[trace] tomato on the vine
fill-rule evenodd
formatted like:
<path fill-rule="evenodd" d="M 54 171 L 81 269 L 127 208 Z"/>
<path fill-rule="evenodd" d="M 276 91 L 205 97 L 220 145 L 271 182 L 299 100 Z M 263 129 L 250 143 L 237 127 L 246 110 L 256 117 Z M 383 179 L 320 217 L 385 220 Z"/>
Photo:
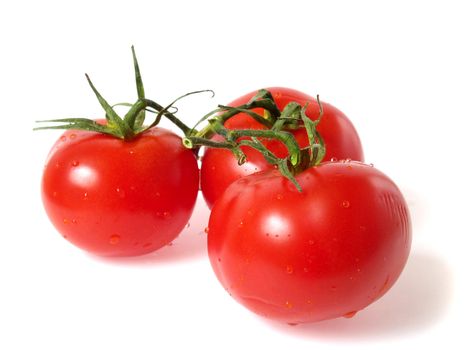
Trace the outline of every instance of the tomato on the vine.
<path fill-rule="evenodd" d="M 99 102 L 105 111 L 105 121 L 82 118 L 71 118 L 42 121 L 56 124 L 35 129 L 68 129 L 54 145 L 47 160 L 42 179 L 42 198 L 45 209 L 52 223 L 65 238 L 82 249 L 102 256 L 131 256 L 149 253 L 171 242 L 186 225 L 193 211 L 199 187 L 199 171 L 195 154 L 183 146 L 181 138 L 172 132 L 158 127 L 161 117 L 165 116 L 186 133 L 190 128 L 168 111 L 176 100 L 164 108 L 152 100 L 146 99 L 135 53 L 132 47 L 138 98 L 137 102 L 131 105 L 124 117 L 120 117 L 96 89 L 87 75 L 87 79 Z M 149 108 L 158 113 L 151 125 L 144 125 L 145 112 Z"/>
<path fill-rule="evenodd" d="M 199 173 L 195 156 L 193 152 L 183 147 L 180 137 L 170 131 L 157 127 L 152 128 L 129 141 L 124 141 L 111 136 L 88 131 L 76 130 L 66 131 L 57 141 L 50 154 L 43 174 L 42 185 L 42 198 L 48 216 L 59 232 L 68 240 L 82 249 L 99 255 L 116 256 L 128 256 L 149 253 L 167 244 L 177 237 L 188 221 L 193 210 L 198 190 Z"/>
<path fill-rule="evenodd" d="M 273 168 L 257 150 L 242 146 L 242 150 L 246 156 L 247 162 L 240 166 L 237 160 L 229 150 L 216 148 L 207 148 L 202 159 L 201 172 L 201 189 L 207 204 L 210 208 L 232 182 L 242 177 L 256 172 Z M 360 139 L 352 123 L 340 110 L 325 102 L 321 102 L 323 110 L 323 115 L 317 129 L 325 141 L 326 145 L 326 155 L 324 160 L 348 158 L 362 162 L 364 158 Z M 311 120 L 317 120 L 319 113 L 319 107 L 317 99 L 296 90 L 280 87 L 267 88 L 271 93 L 278 108 L 282 111 L 289 102 L 297 102 L 303 106 L 308 103 L 306 114 Z M 229 129 L 265 129 L 267 128 L 243 112 L 225 121 L 225 127 Z M 288 153 L 286 147 L 280 142 L 276 140 L 263 140 L 263 144 L 278 157 L 285 157 Z M 308 137 L 304 128 L 286 130 L 293 134 L 301 148 L 308 145 Z M 252 92 L 241 97 L 229 104 L 229 106 L 236 107 L 247 103 L 256 93 Z M 259 108 L 254 110 L 260 114 L 264 111 Z M 216 135 L 217 140 L 221 139 Z"/>
<path fill-rule="evenodd" d="M 382 296 L 397 280 L 407 260 L 411 244 L 411 225 L 407 205 L 399 189 L 386 175 L 369 165 L 353 161 L 332 161 L 311 167 L 295 176 L 302 189 L 302 193 L 276 170 L 265 171 L 244 177 L 231 184 L 214 205 L 209 221 L 208 242 L 209 258 L 216 275 L 223 286 L 236 300 L 254 312 L 269 318 L 293 324 L 317 321 L 344 316 L 350 317 Z"/>

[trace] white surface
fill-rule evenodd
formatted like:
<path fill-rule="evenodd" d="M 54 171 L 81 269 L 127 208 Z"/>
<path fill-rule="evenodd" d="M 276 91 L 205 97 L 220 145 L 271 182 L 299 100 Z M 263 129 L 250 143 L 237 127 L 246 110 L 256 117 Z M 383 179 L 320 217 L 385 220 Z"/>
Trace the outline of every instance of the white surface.
<path fill-rule="evenodd" d="M 465 150 L 467 78 L 465 36 L 467 24 L 461 1 L 321 1 L 188 1 L 68 2 L 38 1 L 5 1 L 0 3 L 0 19 L 1 173 L 0 282 L 0 349 L 105 349 L 240 348 L 289 349 L 379 348 L 438 347 L 452 341 L 452 348 L 465 348 L 466 280 L 466 191 L 464 163 Z M 249 91 L 270 85 L 288 86 L 316 95 L 344 111 L 352 119 L 363 141 L 367 160 L 397 181 L 409 201 L 413 219 L 413 251 L 404 274 L 388 295 L 353 318 L 295 327 L 279 325 L 254 316 L 230 299 L 215 279 L 206 256 L 204 228 L 208 213 L 201 201 L 191 224 L 173 245 L 146 257 L 113 261 L 95 258 L 73 247 L 56 233 L 42 210 L 39 187 L 42 166 L 49 149 L 59 132 L 32 132 L 33 120 L 73 116 L 102 117 L 99 107 L 83 76 L 86 71 L 106 98 L 112 102 L 135 101 L 130 48 L 131 43 L 136 47 L 148 96 L 163 104 L 188 91 L 210 88 L 217 92 L 215 99 L 199 95 L 179 103 L 180 113 L 190 123 L 219 103 L 225 103 Z M 15 125 L 6 133 L 6 120 Z"/>

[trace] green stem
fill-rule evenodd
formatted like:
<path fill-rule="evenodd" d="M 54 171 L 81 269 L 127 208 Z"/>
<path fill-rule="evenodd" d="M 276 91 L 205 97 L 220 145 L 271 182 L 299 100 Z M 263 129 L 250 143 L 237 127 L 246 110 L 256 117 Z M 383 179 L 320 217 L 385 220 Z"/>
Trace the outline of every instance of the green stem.
<path fill-rule="evenodd" d="M 219 105 L 219 110 L 224 110 L 224 112 L 214 118 L 223 125 L 227 120 L 240 113 L 245 113 L 249 115 L 258 122 L 264 125 L 268 128 L 271 128 L 279 117 L 281 116 L 281 112 L 268 92 L 261 89 L 255 97 L 259 97 L 264 99 L 255 100 L 254 98 L 246 104 L 236 107 L 225 106 Z M 191 135 L 202 138 L 210 138 L 216 134 L 211 123 L 199 131 L 193 130 L 191 131 Z M 250 110 L 255 108 L 261 108 L 265 110 L 267 118 L 251 111 Z M 204 120 L 204 116 L 202 120 Z"/>
<path fill-rule="evenodd" d="M 276 139 L 282 142 L 287 148 L 290 155 L 290 161 L 292 165 L 297 165 L 300 161 L 300 148 L 296 140 L 292 134 L 288 132 L 284 131 L 264 130 L 244 129 L 226 130 L 225 135 L 224 135 L 227 141 L 235 141 L 239 138 L 244 137 L 259 137 L 261 138 Z"/>
<path fill-rule="evenodd" d="M 156 102 L 145 98 L 144 102 L 147 103 L 147 106 L 152 108 L 157 111 L 160 112 L 165 111 L 161 114 L 158 114 L 155 121 L 151 124 L 151 127 L 158 124 L 160 121 L 162 114 L 173 123 L 186 135 L 190 133 L 192 129 L 185 124 L 173 114 L 171 112 L 167 111 L 165 107 L 162 106 Z"/>
<path fill-rule="evenodd" d="M 235 143 L 227 142 L 221 142 L 213 141 L 209 139 L 198 137 L 191 136 L 189 137 L 184 137 L 183 140 L 183 145 L 187 148 L 191 149 L 202 146 L 206 146 L 212 148 L 218 148 L 231 149 L 237 146 L 236 145 Z"/>

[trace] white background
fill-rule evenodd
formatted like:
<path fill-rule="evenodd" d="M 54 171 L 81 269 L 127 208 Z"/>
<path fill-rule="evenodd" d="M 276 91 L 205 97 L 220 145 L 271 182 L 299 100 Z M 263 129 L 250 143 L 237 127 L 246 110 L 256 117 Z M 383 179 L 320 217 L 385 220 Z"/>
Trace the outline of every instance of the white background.
<path fill-rule="evenodd" d="M 465 140 L 467 123 L 466 12 L 458 1 L 201 1 L 41 1 L 2 1 L 0 7 L 1 192 L 0 263 L 0 349 L 161 349 L 184 348 L 280 349 L 389 348 L 438 347 L 452 341 L 450 348 L 465 348 L 467 233 L 466 227 Z M 103 117 L 100 109 L 83 76 L 87 71 L 98 88 L 111 103 L 136 100 L 130 49 L 135 44 L 148 97 L 165 104 L 187 91 L 210 88 L 218 92 L 215 98 L 199 95 L 179 103 L 180 114 L 189 124 L 216 106 L 252 90 L 273 85 L 288 86 L 315 95 L 343 110 L 352 120 L 361 135 L 367 160 L 389 175 L 399 185 L 408 200 L 413 220 L 413 251 L 401 279 L 386 296 L 352 318 L 292 327 L 260 319 L 233 301 L 220 286 L 210 268 L 206 253 L 204 228 L 209 214 L 201 199 L 188 229 L 169 247 L 141 258 L 112 260 L 93 257 L 70 245 L 58 235 L 47 219 L 40 200 L 40 177 L 46 154 L 60 132 L 32 132 L 33 120 L 66 117 Z"/>

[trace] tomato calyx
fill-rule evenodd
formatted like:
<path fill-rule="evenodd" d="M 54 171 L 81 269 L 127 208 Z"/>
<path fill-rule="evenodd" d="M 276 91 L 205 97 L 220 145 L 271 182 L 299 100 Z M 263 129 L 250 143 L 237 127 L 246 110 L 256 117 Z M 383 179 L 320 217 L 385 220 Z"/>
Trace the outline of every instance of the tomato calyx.
<path fill-rule="evenodd" d="M 247 161 L 246 156 L 240 147 L 245 146 L 253 148 L 260 152 L 267 161 L 278 169 L 282 175 L 291 181 L 301 193 L 301 188 L 295 178 L 297 174 L 310 167 L 319 165 L 325 155 L 326 150 L 324 140 L 316 129 L 323 115 L 323 108 L 317 95 L 317 101 L 319 108 L 319 117 L 315 120 L 311 120 L 306 114 L 308 103 L 303 106 L 296 102 L 289 102 L 281 112 L 276 104 L 272 95 L 268 90 L 263 89 L 258 91 L 256 95 L 245 104 L 238 107 L 234 107 L 219 105 L 218 108 L 205 115 L 195 126 L 206 120 L 209 124 L 199 132 L 194 129 L 182 139 L 184 146 L 191 149 L 202 146 L 229 149 L 235 156 L 240 166 Z M 266 127 L 266 129 L 227 129 L 224 125 L 225 121 L 240 113 L 246 114 Z M 279 158 L 265 146 L 262 140 L 274 139 L 284 144 L 288 151 L 288 156 L 284 158 Z M 308 146 L 300 148 L 293 134 L 289 131 L 298 128 L 305 128 L 308 138 Z M 212 136 L 216 134 L 222 136 L 223 141 L 213 141 Z M 252 109 L 264 108 L 264 115 L 260 115 Z"/>
<path fill-rule="evenodd" d="M 105 118 L 106 122 L 102 124 L 93 119 L 83 118 L 66 118 L 36 121 L 36 123 L 52 123 L 53 125 L 35 127 L 34 130 L 49 129 L 70 129 L 91 131 L 109 135 L 123 140 L 128 141 L 134 138 L 138 135 L 158 125 L 163 115 L 173 123 L 186 135 L 192 132 L 192 129 L 185 124 L 170 111 L 174 104 L 181 99 L 190 95 L 206 92 L 210 92 L 214 96 L 213 90 L 200 90 L 187 93 L 175 99 L 171 103 L 164 107 L 156 102 L 145 97 L 145 92 L 139 67 L 135 52 L 133 45 L 131 48 L 132 52 L 135 73 L 135 77 L 138 99 L 134 104 L 126 103 L 119 103 L 111 106 L 103 97 L 96 88 L 87 74 L 85 76 L 89 84 L 105 113 Z M 130 107 L 126 114 L 121 118 L 113 108 L 117 106 L 125 106 Z M 146 117 L 145 111 L 156 113 L 154 121 L 148 125 L 144 125 Z"/>

